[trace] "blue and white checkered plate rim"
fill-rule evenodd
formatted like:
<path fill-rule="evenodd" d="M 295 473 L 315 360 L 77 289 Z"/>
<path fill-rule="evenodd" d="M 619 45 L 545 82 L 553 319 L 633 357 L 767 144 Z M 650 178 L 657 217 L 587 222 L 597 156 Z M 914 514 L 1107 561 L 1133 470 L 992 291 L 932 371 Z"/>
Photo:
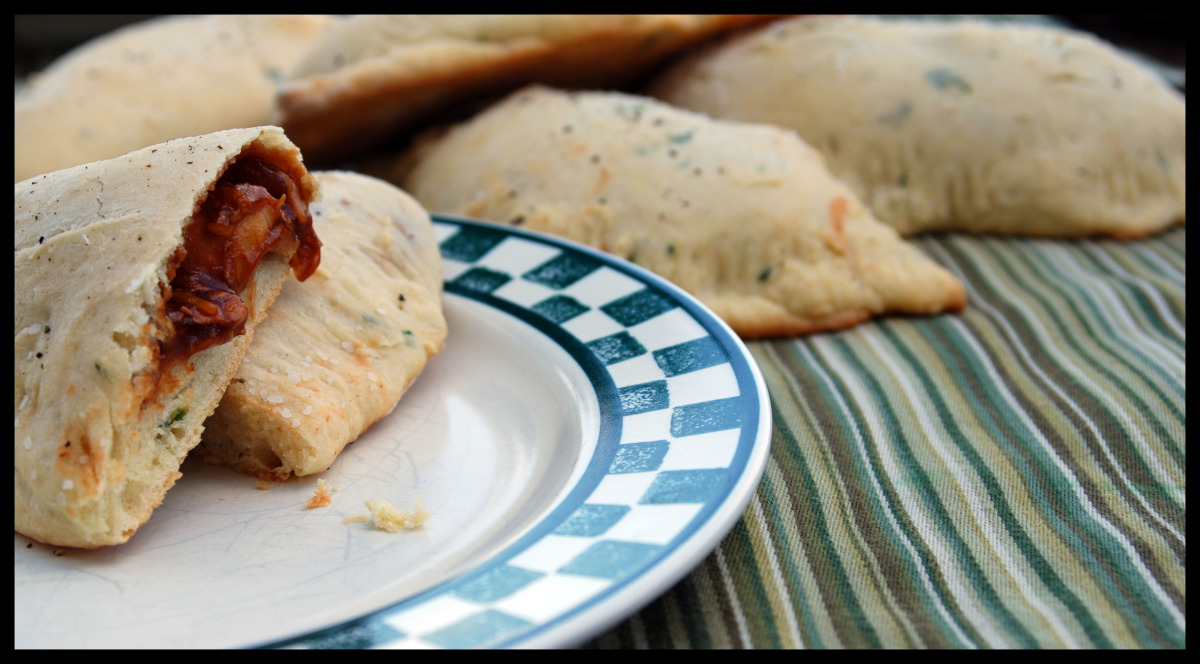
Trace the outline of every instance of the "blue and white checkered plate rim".
<path fill-rule="evenodd" d="M 744 511 L 762 476 L 771 437 L 770 403 L 761 374 L 744 345 L 728 327 L 695 299 L 649 271 L 583 246 L 523 230 L 461 218 L 433 216 L 443 257 L 447 298 L 465 298 L 510 315 L 564 349 L 592 383 L 600 419 L 572 481 L 549 511 L 505 548 L 469 570 L 398 603 L 344 623 L 269 645 L 290 648 L 524 648 L 572 646 L 597 634 L 655 599 L 710 554 Z"/>
<path fill-rule="evenodd" d="M 679 289 L 640 268 L 587 248 L 513 228 L 456 218 L 435 217 L 435 231 L 444 258 L 447 341 L 393 411 L 346 448 L 327 472 L 265 486 L 235 471 L 188 460 L 181 479 L 129 543 L 93 550 L 61 550 L 14 535 L 14 645 L 18 648 L 546 648 L 578 645 L 656 598 L 708 556 L 741 516 L 761 477 L 771 441 L 770 406 L 762 377 L 744 345 L 719 319 Z M 391 533 L 362 522 L 365 501 L 383 499 L 406 511 L 420 500 L 430 515 L 420 528 Z M 331 503 L 316 510 L 305 507 L 320 479 L 329 483 Z M 362 311 L 363 326 L 387 323 L 386 311 Z"/>

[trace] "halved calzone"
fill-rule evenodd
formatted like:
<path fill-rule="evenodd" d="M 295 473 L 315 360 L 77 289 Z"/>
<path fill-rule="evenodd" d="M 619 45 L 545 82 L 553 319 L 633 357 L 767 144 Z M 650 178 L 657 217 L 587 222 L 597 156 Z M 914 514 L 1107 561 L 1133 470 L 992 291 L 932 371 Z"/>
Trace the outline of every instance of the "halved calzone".
<path fill-rule="evenodd" d="M 430 217 L 408 194 L 383 181 L 356 172 L 317 172 L 323 199 L 312 206 L 314 223 L 324 239 L 321 266 L 305 284 L 286 283 L 214 414 L 206 421 L 202 444 L 192 452 L 196 458 L 276 481 L 325 471 L 343 449 L 373 423 L 390 412 L 432 357 L 441 350 L 448 330 L 442 311 L 442 264 Z"/>
<path fill-rule="evenodd" d="M 14 184 L 15 531 L 49 544 L 88 548 L 124 542 L 145 522 L 179 476 L 180 463 L 200 439 L 203 422 L 217 404 L 246 349 L 252 332 L 292 271 L 302 280 L 318 268 L 321 244 L 313 231 L 309 209 L 316 187 L 297 150 L 277 127 L 258 127 L 170 141 L 116 158 L 42 175 Z"/>
<path fill-rule="evenodd" d="M 535 86 L 516 93 L 472 119 L 441 133 L 430 133 L 399 160 L 402 173 L 392 175 L 429 210 L 515 224 L 575 240 L 628 259 L 667 278 L 703 301 L 745 338 L 797 334 L 846 327 L 885 312 L 928 314 L 962 309 L 966 293 L 957 279 L 872 216 L 850 189 L 829 174 L 820 155 L 791 132 L 768 126 L 717 121 L 640 96 L 595 92 L 570 93 Z"/>

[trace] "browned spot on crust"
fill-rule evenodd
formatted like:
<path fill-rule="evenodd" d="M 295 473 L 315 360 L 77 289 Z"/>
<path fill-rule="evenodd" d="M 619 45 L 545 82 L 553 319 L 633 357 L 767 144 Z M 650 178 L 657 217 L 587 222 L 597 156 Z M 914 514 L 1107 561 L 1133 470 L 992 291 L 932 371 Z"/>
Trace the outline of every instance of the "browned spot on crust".
<path fill-rule="evenodd" d="M 88 495 L 96 495 L 100 482 L 99 476 L 104 454 L 103 450 L 90 439 L 86 432 L 86 420 L 77 417 L 67 428 L 67 438 L 59 446 L 57 454 L 56 469 L 59 474 L 73 483 L 72 487 Z"/>
<path fill-rule="evenodd" d="M 572 157 L 578 157 L 588 153 L 588 146 L 585 144 L 577 142 L 569 142 L 564 145 L 563 152 L 565 156 Z"/>
<path fill-rule="evenodd" d="M 607 186 L 611 178 L 611 172 L 607 169 L 602 169 L 593 189 L 593 194 L 595 195 L 601 193 Z"/>
<path fill-rule="evenodd" d="M 831 234 L 825 239 L 832 250 L 840 254 L 844 254 L 846 250 L 844 227 L 845 218 L 851 202 L 845 196 L 835 196 L 828 205 L 831 227 Z"/>

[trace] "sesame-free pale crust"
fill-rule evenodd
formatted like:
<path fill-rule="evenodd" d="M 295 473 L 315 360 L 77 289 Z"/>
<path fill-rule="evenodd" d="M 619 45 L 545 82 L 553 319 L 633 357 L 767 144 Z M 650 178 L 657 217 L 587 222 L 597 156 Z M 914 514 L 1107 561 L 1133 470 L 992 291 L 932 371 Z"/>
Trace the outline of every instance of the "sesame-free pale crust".
<path fill-rule="evenodd" d="M 160 344 L 172 330 L 165 313 L 169 261 L 183 242 L 183 228 L 213 184 L 246 147 L 257 142 L 281 159 L 299 164 L 300 154 L 277 127 L 258 127 L 170 141 L 117 158 L 45 174 L 14 185 L 15 531 L 47 544 L 89 548 L 125 542 L 146 521 L 178 477 L 183 457 L 199 442 L 204 419 L 215 408 L 262 317 L 290 272 L 289 257 L 270 252 L 260 263 L 242 297 L 249 309 L 244 335 L 199 352 L 167 373 L 160 364 Z M 306 174 L 302 195 L 313 196 L 313 184 Z"/>
<path fill-rule="evenodd" d="M 321 165 L 354 156 L 402 134 L 438 112 L 489 95 L 502 94 L 534 81 L 564 86 L 613 86 L 627 83 L 671 55 L 712 36 L 770 19 L 773 15 L 516 15 L 368 15 L 352 17 L 332 28 L 303 56 L 287 81 L 280 86 L 277 121 L 302 149 L 310 163 Z"/>
<path fill-rule="evenodd" d="M 313 205 L 314 227 L 323 240 L 321 267 L 304 283 L 286 283 L 214 414 L 207 420 L 202 444 L 193 451 L 193 457 L 276 482 L 327 470 L 341 451 L 372 424 L 390 412 L 433 356 L 442 350 L 448 329 L 442 310 L 442 264 L 430 217 L 409 195 L 390 184 L 363 174 L 337 171 L 317 171 L 323 199 Z"/>
<path fill-rule="evenodd" d="M 168 140 L 234 128 L 253 127 L 270 124 L 276 85 L 315 39 L 338 21 L 331 15 L 187 15 L 163 17 L 136 23 L 91 40 L 59 58 L 17 90 L 14 107 L 14 181 L 89 162 L 107 159 Z"/>
<path fill-rule="evenodd" d="M 965 21 L 891 20 L 843 17 L 787 19 L 706 48 L 667 69 L 649 88 L 651 94 L 669 103 L 723 119 L 768 123 L 793 130 L 824 154 L 834 175 L 846 181 L 879 218 L 907 235 L 926 230 L 1064 237 L 1099 235 L 1127 238 L 1151 234 L 1185 220 L 1186 168 L 1185 107 L 1184 96 L 1130 57 L 1091 35 L 1042 26 Z"/>
<path fill-rule="evenodd" d="M 931 314 L 963 309 L 967 295 L 957 279 L 873 217 L 848 187 L 829 174 L 820 155 L 791 132 L 770 126 L 718 121 L 643 97 L 621 93 L 569 92 L 535 85 L 517 92 L 467 122 L 423 136 L 390 175 L 429 210 L 512 224 L 577 241 L 629 260 L 659 274 L 700 299 L 744 338 L 794 335 L 847 327 L 883 313 Z"/>

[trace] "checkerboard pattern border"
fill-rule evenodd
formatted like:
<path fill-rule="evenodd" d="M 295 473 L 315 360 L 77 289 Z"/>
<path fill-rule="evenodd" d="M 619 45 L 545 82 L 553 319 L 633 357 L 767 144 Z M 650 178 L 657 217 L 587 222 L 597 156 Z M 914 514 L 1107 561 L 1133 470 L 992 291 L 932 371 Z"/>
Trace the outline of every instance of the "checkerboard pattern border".
<path fill-rule="evenodd" d="M 575 617 L 632 581 L 649 573 L 695 532 L 731 494 L 760 434 L 763 393 L 744 354 L 733 351 L 733 334 L 693 300 L 653 274 L 573 244 L 486 223 L 434 215 L 434 225 L 443 255 L 446 292 L 478 300 L 518 317 L 552 338 L 577 360 L 592 381 L 600 402 L 601 424 L 595 452 L 577 485 L 540 523 L 484 565 L 367 617 L 274 645 L 291 648 L 494 648 L 518 645 L 540 631 Z"/>

